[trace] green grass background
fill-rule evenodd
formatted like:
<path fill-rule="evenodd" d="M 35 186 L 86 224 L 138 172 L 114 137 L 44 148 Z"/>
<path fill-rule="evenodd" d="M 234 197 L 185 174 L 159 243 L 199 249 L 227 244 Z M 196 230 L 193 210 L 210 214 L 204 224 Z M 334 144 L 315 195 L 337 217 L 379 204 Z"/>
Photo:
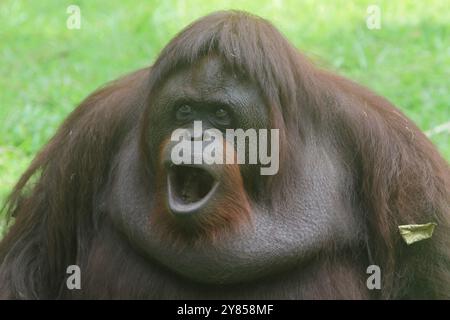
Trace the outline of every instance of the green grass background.
<path fill-rule="evenodd" d="M 425 131 L 450 121 L 449 90 L 450 64 L 450 4 L 448 0 L 405 1 L 345 1 L 281 0 L 265 1 L 187 0 L 141 1 L 107 0 L 102 1 L 2 0 L 0 4 L 0 198 L 1 202 L 39 149 L 43 146 L 61 122 L 85 96 L 104 83 L 128 72 L 151 64 L 164 45 L 181 29 L 196 18 L 218 9 L 243 9 L 270 19 L 292 42 L 320 65 L 336 71 L 368 86 L 389 99 L 399 107 Z M 378 4 L 381 10 L 381 30 L 370 30 L 366 27 L 367 7 L 371 4 Z M 81 30 L 70 30 L 66 28 L 67 8 L 72 3 L 81 8 Z M 430 137 L 446 158 L 450 159 L 450 135 L 448 131 Z"/>

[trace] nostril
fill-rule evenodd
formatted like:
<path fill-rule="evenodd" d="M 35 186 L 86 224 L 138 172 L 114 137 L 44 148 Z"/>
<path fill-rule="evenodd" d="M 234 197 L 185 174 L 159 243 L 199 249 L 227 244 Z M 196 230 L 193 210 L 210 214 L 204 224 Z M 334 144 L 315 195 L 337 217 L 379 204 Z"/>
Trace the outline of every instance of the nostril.
<path fill-rule="evenodd" d="M 203 136 L 204 132 L 202 129 L 198 130 L 195 130 L 195 128 L 191 128 L 192 129 L 187 129 L 189 133 L 190 139 L 190 141 L 201 141 L 203 140 Z M 195 125 L 193 126 L 195 127 Z"/>

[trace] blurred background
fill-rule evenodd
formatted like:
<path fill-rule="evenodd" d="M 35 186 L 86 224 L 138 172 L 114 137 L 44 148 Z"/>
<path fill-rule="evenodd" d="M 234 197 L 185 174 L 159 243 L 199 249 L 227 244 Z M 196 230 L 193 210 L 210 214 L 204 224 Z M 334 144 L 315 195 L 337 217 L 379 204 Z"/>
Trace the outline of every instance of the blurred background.
<path fill-rule="evenodd" d="M 37 152 L 54 133 L 60 123 L 76 106 L 85 97 L 99 86 L 135 69 L 150 65 L 163 47 L 178 31 L 197 18 L 216 10 L 227 9 L 242 9 L 269 19 L 301 50 L 319 65 L 335 71 L 367 86 L 389 99 L 409 116 L 431 139 L 446 158 L 450 159 L 450 2 L 445 0 L 409 1 L 378 1 L 248 0 L 244 1 L 216 0 L 166 0 L 128 1 L 122 0 L 86 1 L 42 0 L 38 1 L 0 0 L 0 199 L 1 203 Z M 75 12 L 68 7 L 75 4 L 79 9 L 79 29 L 73 22 Z M 368 7 L 376 4 L 375 11 Z"/>

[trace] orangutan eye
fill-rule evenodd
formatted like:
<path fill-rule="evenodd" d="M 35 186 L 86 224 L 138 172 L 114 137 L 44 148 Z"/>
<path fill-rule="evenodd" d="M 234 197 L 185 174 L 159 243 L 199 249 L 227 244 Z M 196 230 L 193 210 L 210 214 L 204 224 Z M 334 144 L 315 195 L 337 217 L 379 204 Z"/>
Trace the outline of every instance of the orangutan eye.
<path fill-rule="evenodd" d="M 225 108 L 220 107 L 214 111 L 214 120 L 213 122 L 220 127 L 225 127 L 230 125 L 232 121 L 231 117 L 229 113 Z"/>
<path fill-rule="evenodd" d="M 193 111 L 191 106 L 185 104 L 183 105 L 177 109 L 176 116 L 177 120 L 181 121 L 185 120 L 189 120 L 192 117 Z"/>
<path fill-rule="evenodd" d="M 215 112 L 215 116 L 220 119 L 223 119 L 228 117 L 228 113 L 225 109 L 221 108 L 220 108 Z"/>

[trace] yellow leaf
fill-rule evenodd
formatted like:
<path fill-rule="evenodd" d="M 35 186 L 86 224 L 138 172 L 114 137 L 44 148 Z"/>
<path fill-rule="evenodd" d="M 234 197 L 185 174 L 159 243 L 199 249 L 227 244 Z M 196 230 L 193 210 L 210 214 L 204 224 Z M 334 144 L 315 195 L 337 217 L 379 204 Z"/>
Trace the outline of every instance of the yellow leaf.
<path fill-rule="evenodd" d="M 432 222 L 433 223 L 404 225 L 398 226 L 401 235 L 405 242 L 409 245 L 422 240 L 426 239 L 431 238 L 435 227 L 438 225 Z"/>

